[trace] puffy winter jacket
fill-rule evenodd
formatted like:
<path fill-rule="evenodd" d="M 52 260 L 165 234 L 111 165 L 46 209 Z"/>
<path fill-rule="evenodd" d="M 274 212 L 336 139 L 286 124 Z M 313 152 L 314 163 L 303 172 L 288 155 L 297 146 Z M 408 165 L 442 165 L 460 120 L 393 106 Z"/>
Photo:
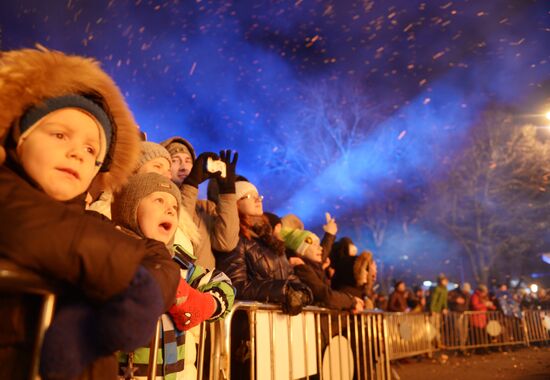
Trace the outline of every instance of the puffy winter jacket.
<path fill-rule="evenodd" d="M 305 257 L 300 257 L 306 264 L 295 266 L 294 270 L 299 279 L 312 290 L 314 298 L 314 303 L 327 308 L 343 310 L 352 309 L 355 305 L 355 300 L 352 295 L 342 291 L 337 291 L 332 289 L 326 280 L 326 276 L 321 264 L 308 259 Z"/>
<path fill-rule="evenodd" d="M 230 253 L 216 253 L 216 268 L 224 272 L 231 280 L 237 291 L 236 298 L 242 300 L 252 300 L 270 303 L 282 303 L 285 299 L 286 286 L 288 282 L 297 282 L 307 289 L 294 273 L 285 255 L 279 255 L 257 238 L 248 239 L 241 236 L 236 248 Z"/>

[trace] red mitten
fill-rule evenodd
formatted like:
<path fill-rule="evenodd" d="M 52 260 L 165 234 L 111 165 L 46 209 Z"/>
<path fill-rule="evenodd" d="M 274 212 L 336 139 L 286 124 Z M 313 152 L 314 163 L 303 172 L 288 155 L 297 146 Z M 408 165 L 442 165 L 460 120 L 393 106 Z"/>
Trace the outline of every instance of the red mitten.
<path fill-rule="evenodd" d="M 216 309 L 216 302 L 213 296 L 207 293 L 203 293 L 193 288 L 186 282 L 182 279 L 178 287 L 176 297 L 176 303 L 172 305 L 168 312 L 174 320 L 175 325 L 179 330 L 184 331 L 188 330 L 206 320 L 210 318 L 214 313 Z"/>

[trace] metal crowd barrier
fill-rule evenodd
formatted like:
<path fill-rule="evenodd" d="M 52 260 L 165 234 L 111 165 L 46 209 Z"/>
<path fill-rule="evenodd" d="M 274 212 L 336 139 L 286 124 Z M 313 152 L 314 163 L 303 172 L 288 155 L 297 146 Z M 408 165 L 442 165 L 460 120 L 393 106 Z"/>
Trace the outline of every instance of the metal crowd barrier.
<path fill-rule="evenodd" d="M 0 297 L 4 303 L 8 297 L 20 295 L 21 296 L 39 297 L 39 310 L 33 322 L 37 323 L 33 326 L 25 326 L 26 332 L 32 339 L 25 338 L 25 342 L 17 342 L 20 346 L 14 354 L 15 356 L 11 358 L 26 370 L 25 378 L 32 380 L 39 378 L 39 359 L 45 333 L 52 321 L 55 302 L 55 286 L 43 278 L 31 271 L 21 267 L 6 259 L 0 259 Z M 0 368 L 0 374 L 6 378 L 15 376 L 19 378 L 24 375 L 21 373 L 4 373 L 5 368 Z M 9 336 L 11 331 L 1 331 L 0 336 Z M 19 315 L 20 322 L 28 320 L 24 316 Z M 2 325 L 0 330 L 8 329 L 12 326 Z M 26 358 L 26 363 L 24 364 L 18 359 L 22 358 Z M 6 360 L 9 358 L 2 358 Z"/>
<path fill-rule="evenodd" d="M 279 306 L 252 302 L 238 302 L 225 320 L 210 324 L 210 350 L 204 356 L 207 361 L 208 375 L 196 379 L 259 379 L 263 380 L 296 379 L 390 379 L 390 361 L 413 356 L 432 353 L 439 350 L 462 350 L 505 345 L 528 345 L 535 342 L 550 342 L 550 311 L 523 311 L 522 318 L 508 317 L 499 312 L 472 312 L 440 314 L 418 313 L 364 313 L 357 315 L 322 308 L 308 307 L 299 315 L 292 317 L 282 313 Z M 199 376 L 203 376 L 199 365 Z"/>
<path fill-rule="evenodd" d="M 550 310 L 528 310 L 523 312 L 524 325 L 525 331 L 526 344 L 537 342 L 542 342 L 546 343 L 550 342 Z"/>
<path fill-rule="evenodd" d="M 524 319 L 510 316 L 505 316 L 502 312 L 496 311 L 467 311 L 463 313 L 449 313 L 441 317 L 442 324 L 441 328 L 442 336 L 442 348 L 449 349 L 462 349 L 460 350 L 497 346 L 526 344 L 526 340 Z"/>
<path fill-rule="evenodd" d="M 364 313 L 356 315 L 322 308 L 308 307 L 300 314 L 292 317 L 282 313 L 279 306 L 252 302 L 238 302 L 225 320 L 217 322 L 216 330 L 219 337 L 212 348 L 210 371 L 210 379 L 255 379 L 268 380 L 291 379 L 369 379 L 384 380 L 390 378 L 390 368 L 386 335 L 387 327 L 384 315 L 380 313 Z"/>
<path fill-rule="evenodd" d="M 383 317 L 387 320 L 388 328 L 388 335 L 387 335 L 389 350 L 389 356 L 391 360 L 414 356 L 422 354 L 430 354 L 437 348 L 434 342 L 439 338 L 440 324 L 440 315 L 431 315 L 423 313 L 385 313 Z"/>

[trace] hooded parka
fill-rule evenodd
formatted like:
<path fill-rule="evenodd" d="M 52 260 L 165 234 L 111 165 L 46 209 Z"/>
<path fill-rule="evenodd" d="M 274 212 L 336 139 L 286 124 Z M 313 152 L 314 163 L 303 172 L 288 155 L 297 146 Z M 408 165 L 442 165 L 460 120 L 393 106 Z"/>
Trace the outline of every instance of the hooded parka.
<path fill-rule="evenodd" d="M 110 164 L 99 173 L 94 181 L 100 181 L 100 187 L 114 192 L 122 186 L 134 169 L 139 153 L 139 139 L 137 126 L 118 87 L 93 59 L 69 55 L 40 48 L 0 53 L 0 142 L 7 155 L 6 161 L 0 167 L 0 256 L 22 267 L 36 272 L 48 280 L 58 283 L 65 293 L 77 294 L 93 303 L 101 303 L 124 291 L 129 285 L 139 266 L 143 265 L 159 284 L 166 307 L 172 305 L 179 277 L 179 268 L 172 260 L 164 245 L 156 241 L 135 239 L 116 230 L 112 224 L 86 213 L 84 209 L 84 194 L 68 202 L 59 202 L 46 195 L 24 172 L 15 153 L 16 143 L 14 137 L 19 119 L 29 107 L 39 105 L 46 99 L 75 94 L 94 98 L 109 115 L 114 129 L 113 141 L 107 154 Z M 13 318 L 28 310 L 25 297 L 18 296 L 0 306 L 0 329 L 9 334 L 0 333 L 1 378 L 19 378 L 17 369 L 25 369 L 24 362 L 17 361 L 16 354 L 29 333 L 27 325 Z M 117 366 L 114 356 L 97 359 L 80 378 L 115 379 Z M 8 363 L 13 363 L 15 372 L 9 372 Z M 3 340 L 8 334 L 10 339 Z"/>

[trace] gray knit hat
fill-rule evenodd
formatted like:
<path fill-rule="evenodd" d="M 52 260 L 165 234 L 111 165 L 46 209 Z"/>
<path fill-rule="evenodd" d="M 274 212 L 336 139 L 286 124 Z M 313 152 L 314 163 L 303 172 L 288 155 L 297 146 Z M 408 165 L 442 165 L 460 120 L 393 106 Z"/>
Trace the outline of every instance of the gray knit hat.
<path fill-rule="evenodd" d="M 143 141 L 141 144 L 141 152 L 140 156 L 136 170 L 138 170 L 146 163 L 158 157 L 162 157 L 166 159 L 170 166 L 171 162 L 171 157 L 170 153 L 166 149 L 166 148 L 159 144 L 153 142 Z"/>
<path fill-rule="evenodd" d="M 172 195 L 176 198 L 178 206 L 178 213 L 181 208 L 181 195 L 180 191 L 174 183 L 169 179 L 157 173 L 140 173 L 131 177 L 126 185 L 115 195 L 112 207 L 112 219 L 116 224 L 129 229 L 141 236 L 144 237 L 137 220 L 137 211 L 140 201 L 145 197 L 154 192 L 159 191 L 168 193 Z"/>

